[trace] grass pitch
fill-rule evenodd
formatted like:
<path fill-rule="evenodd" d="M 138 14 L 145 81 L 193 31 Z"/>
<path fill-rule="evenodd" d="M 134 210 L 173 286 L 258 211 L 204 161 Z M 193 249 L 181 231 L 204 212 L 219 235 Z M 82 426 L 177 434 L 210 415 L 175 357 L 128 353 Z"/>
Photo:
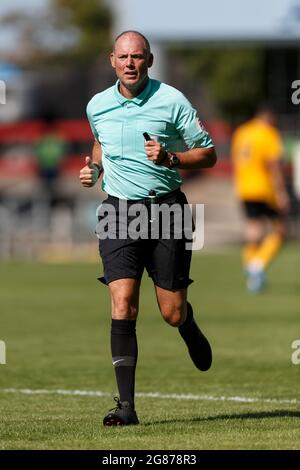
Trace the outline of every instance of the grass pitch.
<path fill-rule="evenodd" d="M 270 270 L 268 291 L 258 296 L 249 296 L 245 291 L 238 250 L 220 254 L 194 254 L 191 277 L 196 281 L 190 288 L 189 297 L 200 325 L 210 339 L 214 350 L 214 364 L 209 372 L 201 373 L 193 365 L 177 331 L 163 322 L 158 311 L 151 281 L 144 277 L 141 293 L 140 317 L 138 323 L 139 356 L 136 389 L 141 395 L 156 391 L 171 398 L 138 396 L 136 406 L 141 423 L 139 427 L 103 428 L 102 417 L 113 405 L 112 397 L 116 394 L 114 372 L 111 364 L 109 340 L 110 310 L 108 291 L 96 279 L 101 273 L 101 266 L 90 264 L 50 265 L 28 264 L 4 264 L 0 267 L 1 279 L 0 289 L 1 305 L 0 339 L 6 342 L 8 364 L 0 366 L 0 449 L 7 449 L 220 449 L 299 449 L 300 423 L 300 365 L 291 364 L 292 342 L 300 337 L 299 317 L 300 311 L 300 255 L 298 246 L 289 245 L 285 248 Z M 105 396 L 46 394 L 22 394 L 21 389 L 49 391 L 62 390 L 103 391 Z M 178 395 L 197 394 L 198 400 L 178 399 Z"/>

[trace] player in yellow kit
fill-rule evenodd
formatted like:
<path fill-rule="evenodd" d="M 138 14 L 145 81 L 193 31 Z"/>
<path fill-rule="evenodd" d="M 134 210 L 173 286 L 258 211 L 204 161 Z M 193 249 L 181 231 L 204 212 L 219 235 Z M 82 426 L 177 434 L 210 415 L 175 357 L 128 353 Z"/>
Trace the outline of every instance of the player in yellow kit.
<path fill-rule="evenodd" d="M 238 127 L 233 136 L 231 154 L 233 164 L 236 194 L 241 201 L 246 216 L 245 233 L 245 239 L 246 243 L 243 250 L 243 262 L 247 278 L 247 287 L 250 292 L 259 292 L 264 286 L 266 269 L 277 253 L 284 241 L 286 229 L 284 217 L 289 210 L 289 200 L 285 185 L 280 163 L 283 152 L 282 142 L 279 131 L 275 128 L 276 116 L 272 110 L 266 107 L 261 107 L 256 113 L 253 119 Z"/>

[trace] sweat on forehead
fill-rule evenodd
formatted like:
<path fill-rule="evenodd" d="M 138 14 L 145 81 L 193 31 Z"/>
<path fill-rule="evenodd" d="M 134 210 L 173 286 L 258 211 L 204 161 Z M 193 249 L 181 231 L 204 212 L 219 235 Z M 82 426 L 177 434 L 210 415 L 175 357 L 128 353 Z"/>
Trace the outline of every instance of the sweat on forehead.
<path fill-rule="evenodd" d="M 137 31 L 131 30 L 127 31 L 125 31 L 118 35 L 115 40 L 114 43 L 114 49 L 115 49 L 117 41 L 121 38 L 126 37 L 126 36 L 129 38 L 134 36 L 141 39 L 144 43 L 145 44 L 145 48 L 149 53 L 150 51 L 150 44 L 146 37 L 144 35 Z"/>

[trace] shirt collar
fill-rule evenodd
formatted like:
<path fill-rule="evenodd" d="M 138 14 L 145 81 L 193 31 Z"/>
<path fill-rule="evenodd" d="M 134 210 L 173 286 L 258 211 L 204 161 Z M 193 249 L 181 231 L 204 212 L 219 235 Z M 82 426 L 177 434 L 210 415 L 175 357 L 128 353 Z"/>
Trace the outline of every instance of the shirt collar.
<path fill-rule="evenodd" d="M 151 79 L 149 78 L 146 86 L 140 94 L 132 99 L 129 99 L 125 97 L 120 93 L 119 88 L 120 80 L 117 80 L 117 81 L 114 88 L 116 98 L 121 103 L 119 104 L 123 104 L 128 101 L 133 102 L 139 105 L 147 98 L 150 93 L 151 89 Z"/>

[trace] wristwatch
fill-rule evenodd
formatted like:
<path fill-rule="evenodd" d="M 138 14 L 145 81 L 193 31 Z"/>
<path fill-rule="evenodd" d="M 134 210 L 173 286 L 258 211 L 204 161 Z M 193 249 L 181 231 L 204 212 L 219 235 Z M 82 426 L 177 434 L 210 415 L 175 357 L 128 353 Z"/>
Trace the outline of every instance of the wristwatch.
<path fill-rule="evenodd" d="M 180 162 L 180 161 L 176 154 L 171 152 L 170 151 L 170 155 L 171 155 L 169 159 L 169 168 L 175 168 L 179 166 Z"/>

